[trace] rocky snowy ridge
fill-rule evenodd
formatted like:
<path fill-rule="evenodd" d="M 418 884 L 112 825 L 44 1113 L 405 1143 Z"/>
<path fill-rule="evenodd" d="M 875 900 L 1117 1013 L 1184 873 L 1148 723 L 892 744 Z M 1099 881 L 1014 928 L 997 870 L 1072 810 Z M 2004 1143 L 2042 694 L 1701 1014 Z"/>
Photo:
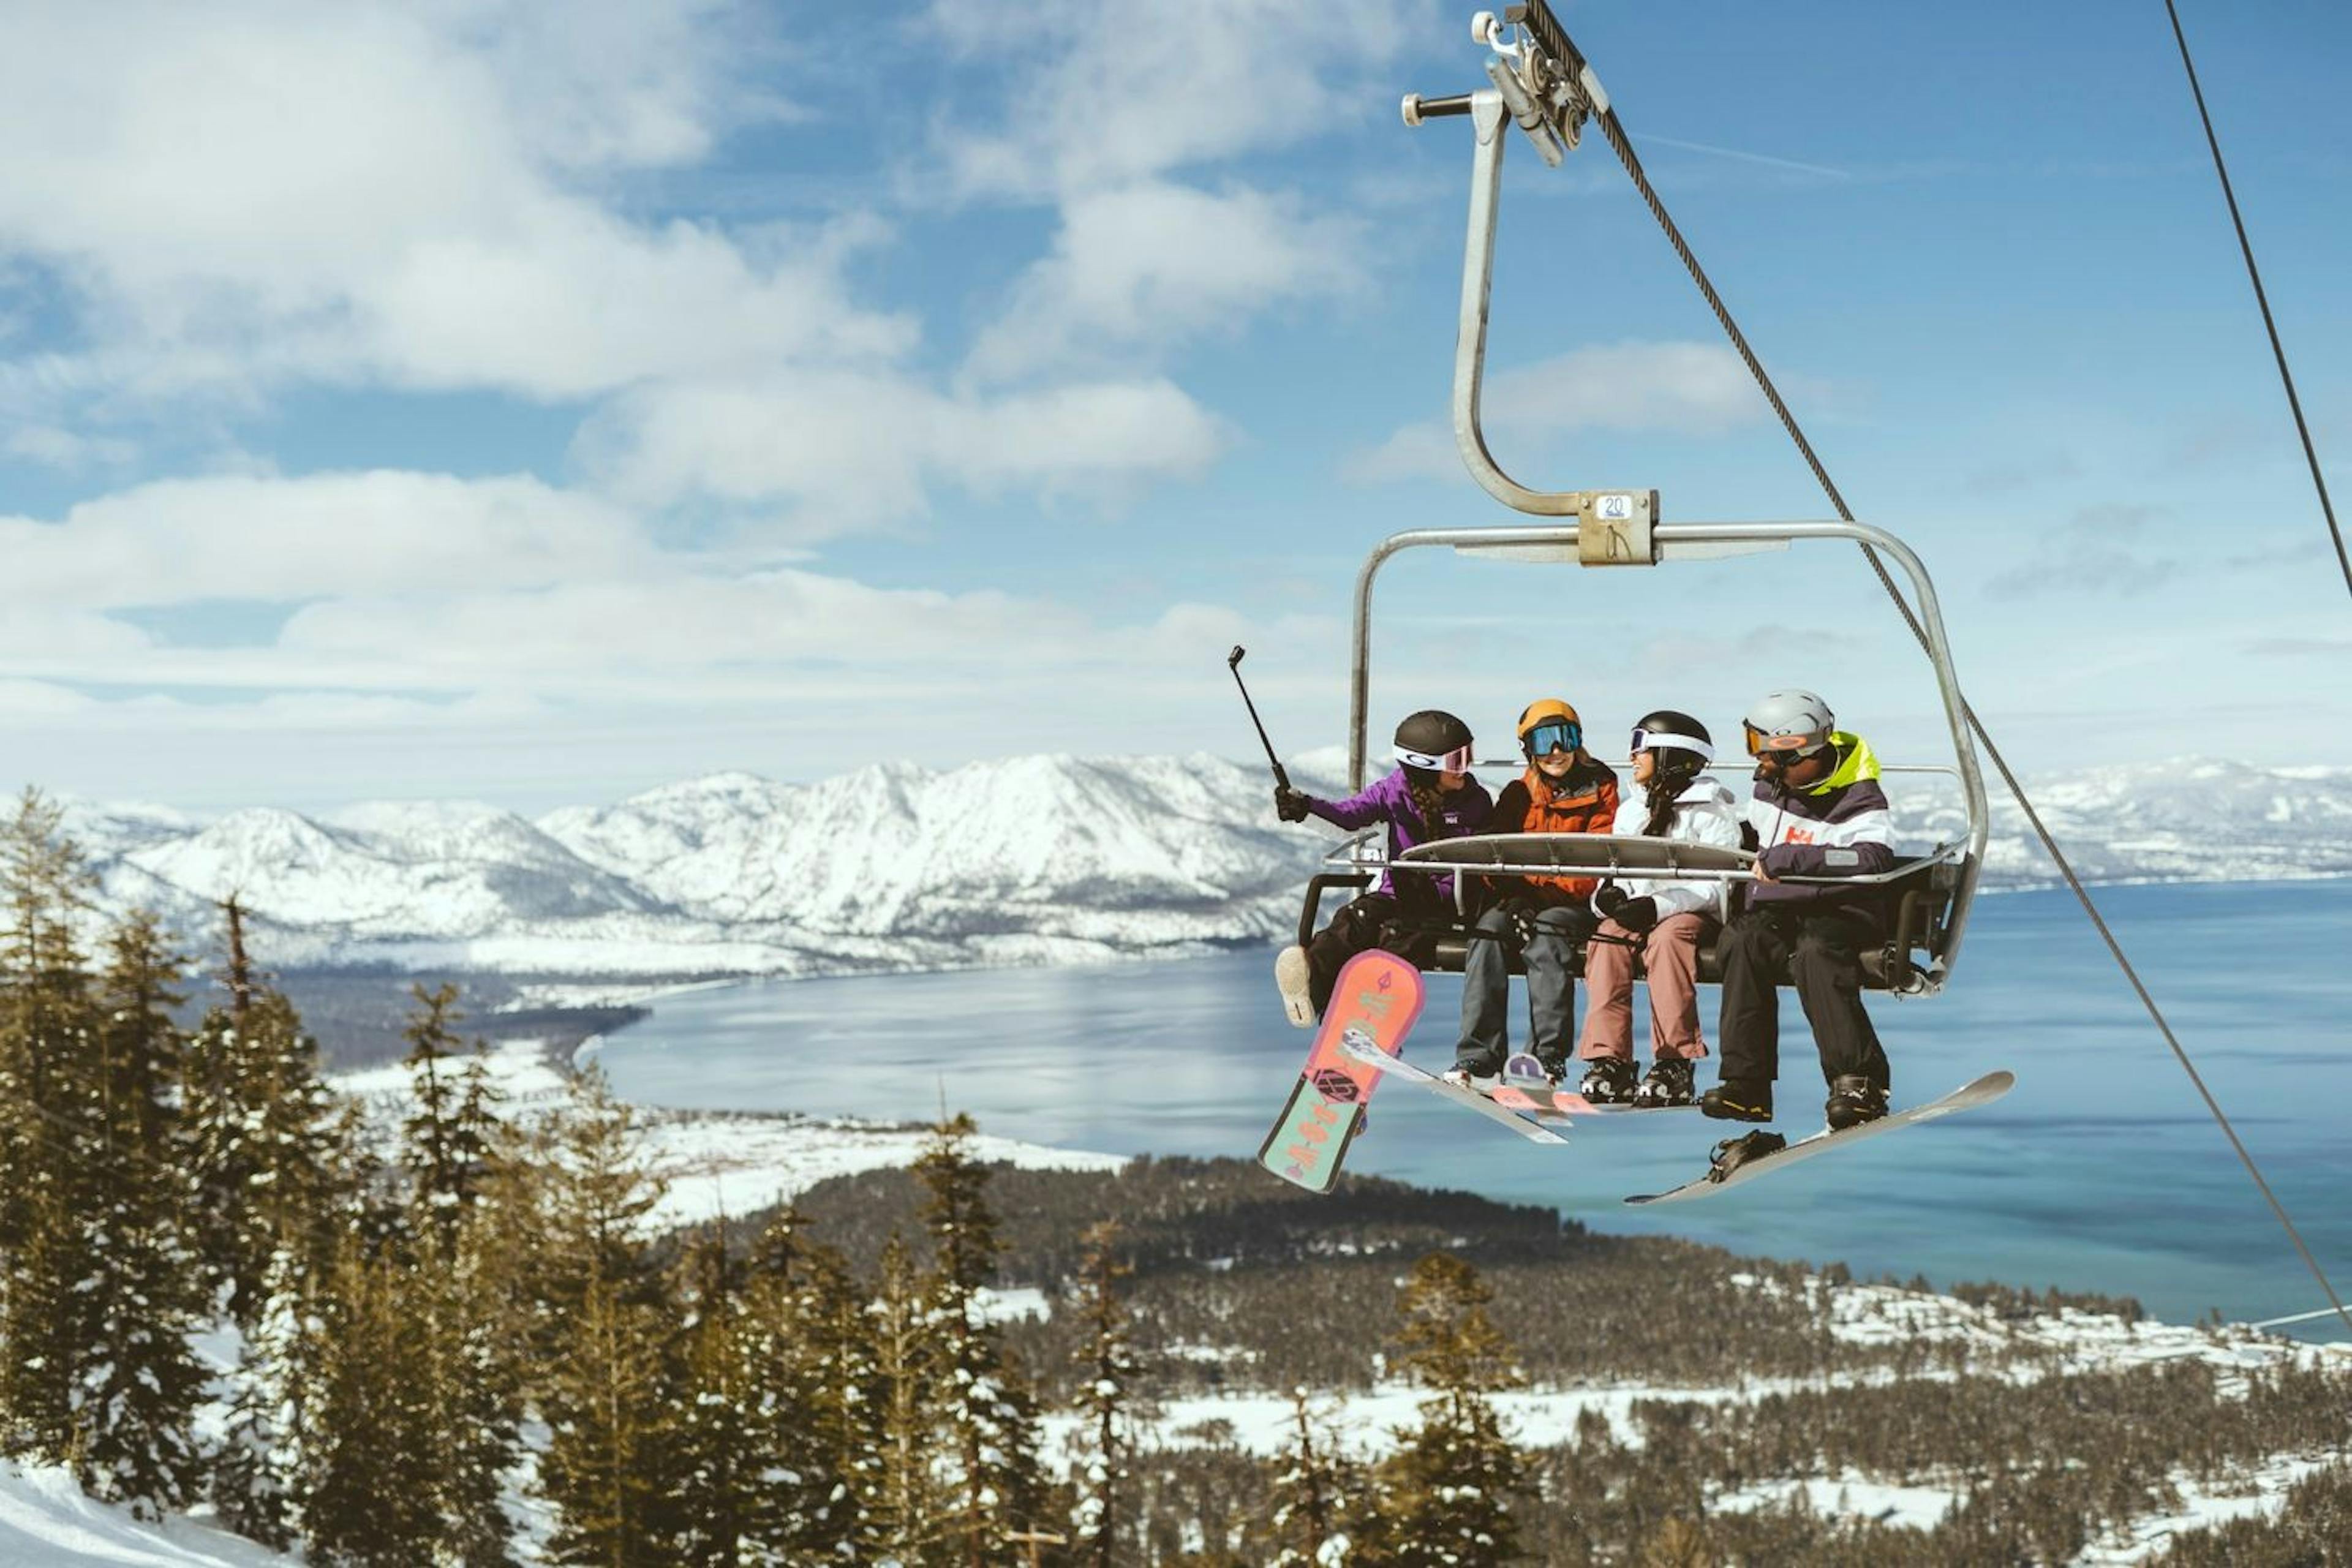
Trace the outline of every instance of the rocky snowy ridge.
<path fill-rule="evenodd" d="M 943 773 L 889 763 L 801 787 L 730 773 L 670 784 L 605 807 L 565 807 L 534 821 L 471 803 L 373 804 L 318 816 L 258 806 L 202 823 L 160 808 L 73 805 L 68 826 L 90 855 L 109 909 L 150 905 L 191 934 L 214 928 L 213 901 L 236 892 L 255 918 L 257 949 L 278 965 L 377 963 L 519 973 L 668 976 L 743 973 L 796 973 L 1091 960 L 1270 940 L 1296 921 L 1299 889 L 1334 834 L 1275 822 L 1264 769 L 1205 755 L 1108 760 L 1050 754 L 977 763 Z M 2352 769 L 2270 769 L 2192 758 L 2036 780 L 2035 800 L 2079 868 L 2098 880 L 2263 879 L 2352 875 Z M 1950 781 L 1906 776 L 1891 781 L 1908 846 L 1956 836 L 1960 818 Z M 1997 803 L 1987 885 L 2026 886 L 2055 876 L 2012 807 Z M 1326 768 L 1297 767 L 1303 787 L 1337 791 Z"/>

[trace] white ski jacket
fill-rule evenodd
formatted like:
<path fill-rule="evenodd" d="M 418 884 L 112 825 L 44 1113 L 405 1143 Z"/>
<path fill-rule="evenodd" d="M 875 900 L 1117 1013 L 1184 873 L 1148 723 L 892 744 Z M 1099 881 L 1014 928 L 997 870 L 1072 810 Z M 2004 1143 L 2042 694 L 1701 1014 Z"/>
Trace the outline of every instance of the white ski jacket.
<path fill-rule="evenodd" d="M 1740 814 L 1737 799 L 1722 783 L 1704 774 L 1695 780 L 1676 797 L 1673 819 L 1664 837 L 1670 839 L 1741 848 Z M 1651 898 L 1656 901 L 1660 919 L 1692 911 L 1706 913 L 1721 922 L 1727 916 L 1729 883 L 1622 875 L 1614 879 L 1631 898 Z M 1649 814 L 1644 790 L 1628 785 L 1627 797 L 1622 801 L 1612 826 L 1613 836 L 1640 837 Z"/>

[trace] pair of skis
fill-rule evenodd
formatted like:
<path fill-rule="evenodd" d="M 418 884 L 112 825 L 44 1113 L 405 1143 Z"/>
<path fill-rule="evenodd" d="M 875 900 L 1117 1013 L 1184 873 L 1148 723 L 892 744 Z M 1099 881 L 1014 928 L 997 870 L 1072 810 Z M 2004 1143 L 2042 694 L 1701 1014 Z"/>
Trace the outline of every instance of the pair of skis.
<path fill-rule="evenodd" d="M 1317 1194 L 1331 1190 L 1349 1147 L 1364 1126 L 1369 1099 L 1382 1076 L 1394 1076 L 1496 1121 L 1532 1142 L 1563 1147 L 1569 1141 L 1554 1129 L 1576 1116 L 1611 1113 L 1648 1114 L 1694 1108 L 1599 1104 L 1540 1079 L 1507 1074 L 1486 1091 L 1457 1085 L 1401 1058 L 1400 1049 L 1422 1007 L 1423 989 L 1418 969 L 1391 952 L 1373 949 L 1354 957 L 1342 970 L 1302 1072 L 1259 1154 L 1260 1163 L 1285 1179 Z M 1664 1193 L 1628 1196 L 1627 1205 L 1643 1205 L 1702 1198 L 1843 1145 L 1990 1103 L 2013 1087 L 2014 1075 L 2002 1069 L 1983 1076 L 1944 1096 L 1843 1131 L 1824 1131 L 1768 1152 L 1758 1153 Z"/>

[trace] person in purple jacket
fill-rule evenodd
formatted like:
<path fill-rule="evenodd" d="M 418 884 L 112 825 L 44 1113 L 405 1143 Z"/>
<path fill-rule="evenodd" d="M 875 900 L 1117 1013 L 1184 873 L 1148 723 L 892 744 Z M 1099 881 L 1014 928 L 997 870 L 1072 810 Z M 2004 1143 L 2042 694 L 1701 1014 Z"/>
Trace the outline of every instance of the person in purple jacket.
<path fill-rule="evenodd" d="M 1474 834 L 1486 824 L 1493 799 L 1469 773 L 1474 738 L 1465 723 L 1451 713 L 1432 710 L 1410 714 L 1396 730 L 1393 754 L 1399 767 L 1348 800 L 1326 801 L 1293 789 L 1276 787 L 1276 808 L 1283 822 L 1300 822 L 1312 816 L 1349 830 L 1386 824 L 1390 861 L 1415 844 Z M 1276 959 L 1276 975 L 1288 1017 L 1300 1027 L 1313 1026 L 1329 1000 L 1340 970 L 1350 957 L 1378 946 L 1398 951 L 1386 928 L 1402 917 L 1448 918 L 1454 910 L 1451 875 L 1411 875 L 1400 879 L 1385 869 L 1376 889 L 1346 904 L 1307 947 L 1287 946 Z"/>

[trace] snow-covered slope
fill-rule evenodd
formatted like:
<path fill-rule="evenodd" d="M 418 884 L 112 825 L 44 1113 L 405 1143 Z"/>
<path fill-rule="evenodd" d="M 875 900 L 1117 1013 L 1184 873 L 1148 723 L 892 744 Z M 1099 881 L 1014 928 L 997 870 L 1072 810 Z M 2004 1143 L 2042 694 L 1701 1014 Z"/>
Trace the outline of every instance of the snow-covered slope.
<path fill-rule="evenodd" d="M 1204 755 L 1106 760 L 1049 754 L 977 763 L 940 773 L 893 763 L 799 787 L 735 773 L 676 783 L 605 807 L 566 807 L 532 823 L 478 804 L 363 805 L 322 818 L 257 807 L 203 825 L 155 808 L 72 805 L 68 824 L 91 854 L 108 906 L 152 905 L 193 936 L 211 929 L 213 901 L 236 891 L 255 918 L 255 947 L 277 964 L 373 963 L 586 974 L 794 973 L 985 963 L 1070 962 L 1271 939 L 1296 921 L 1298 890 L 1334 834 L 1273 821 L 1265 770 Z M 2036 780 L 2036 801 L 2080 869 L 2100 880 L 2352 876 L 2352 769 L 2270 769 L 2189 758 Z M 1890 780 L 1906 846 L 1920 848 L 1959 831 L 1951 781 L 1901 774 Z M 1997 800 L 1987 886 L 2042 883 L 2054 875 L 2012 806 Z M 1300 770 L 1303 786 L 1335 789 Z"/>
<path fill-rule="evenodd" d="M 299 1562 L 202 1522 L 176 1515 L 152 1521 L 138 1520 L 128 1507 L 100 1502 L 84 1496 L 66 1468 L 0 1461 L 0 1563 L 11 1568 L 251 1568 Z"/>

